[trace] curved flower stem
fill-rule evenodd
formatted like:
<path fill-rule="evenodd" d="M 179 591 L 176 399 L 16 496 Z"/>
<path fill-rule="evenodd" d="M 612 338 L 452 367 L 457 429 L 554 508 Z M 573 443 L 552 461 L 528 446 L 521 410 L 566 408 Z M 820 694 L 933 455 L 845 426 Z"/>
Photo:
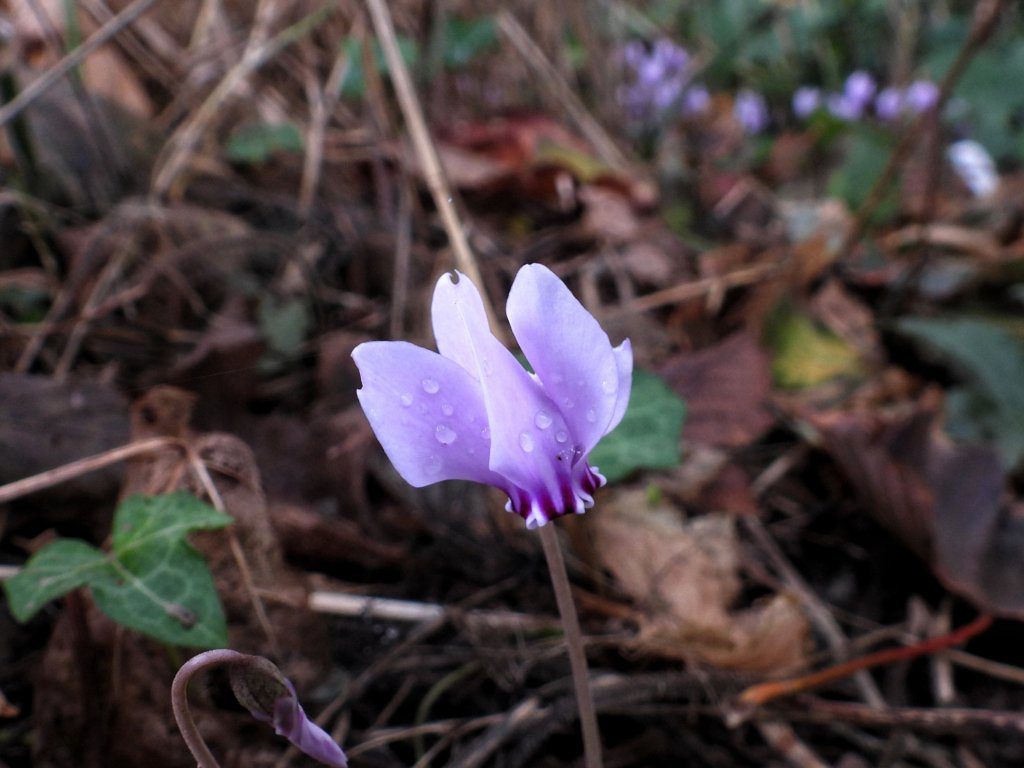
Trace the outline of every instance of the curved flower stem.
<path fill-rule="evenodd" d="M 602 748 L 595 710 L 589 682 L 589 676 L 582 635 L 566 569 L 554 523 L 540 526 L 540 536 L 564 630 L 578 707 L 583 738 L 585 768 L 602 768 Z"/>
<path fill-rule="evenodd" d="M 187 693 L 188 684 L 195 673 L 224 664 L 237 663 L 245 658 L 243 654 L 227 649 L 217 649 L 202 653 L 190 659 L 178 670 L 173 681 L 171 691 L 172 708 L 177 725 L 187 746 L 197 761 L 198 768 L 220 768 L 219 764 L 208 748 L 190 714 Z"/>

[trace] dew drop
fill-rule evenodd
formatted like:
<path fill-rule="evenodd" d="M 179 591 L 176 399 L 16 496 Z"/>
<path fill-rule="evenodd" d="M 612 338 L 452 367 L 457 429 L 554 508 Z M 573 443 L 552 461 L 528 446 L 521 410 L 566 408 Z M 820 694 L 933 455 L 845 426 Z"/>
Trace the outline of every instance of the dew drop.
<path fill-rule="evenodd" d="M 457 435 L 453 429 L 443 424 L 438 424 L 435 431 L 435 436 L 438 442 L 444 445 L 449 445 L 456 440 Z"/>
<path fill-rule="evenodd" d="M 534 442 L 532 436 L 526 432 L 520 433 L 519 442 L 521 447 L 524 452 L 529 453 L 533 451 L 534 447 Z"/>
<path fill-rule="evenodd" d="M 617 380 L 609 379 L 602 381 L 601 385 L 603 390 L 606 394 L 614 394 L 618 388 L 618 384 Z"/>
<path fill-rule="evenodd" d="M 485 426 L 481 431 L 480 436 L 485 440 L 489 440 L 491 436 L 490 428 Z"/>
<path fill-rule="evenodd" d="M 574 406 L 574 401 L 570 398 L 567 397 L 563 399 L 563 405 L 568 409 L 572 409 Z"/>
<path fill-rule="evenodd" d="M 586 413 L 586 420 L 591 423 L 594 423 L 596 420 L 596 414 L 593 409 L 589 409 Z"/>
<path fill-rule="evenodd" d="M 555 439 L 557 443 L 563 444 L 567 441 L 568 437 L 567 431 L 560 430 L 555 433 Z"/>
<path fill-rule="evenodd" d="M 442 413 L 447 416 L 451 416 L 454 410 L 452 405 L 447 403 L 443 403 L 441 407 Z"/>
<path fill-rule="evenodd" d="M 428 457 L 425 467 L 426 472 L 430 474 L 437 474 L 440 472 L 442 464 L 441 459 L 437 454 L 433 454 Z"/>
<path fill-rule="evenodd" d="M 410 407 L 413 402 L 413 398 L 410 394 L 402 394 L 400 398 L 401 402 L 404 407 Z"/>
<path fill-rule="evenodd" d="M 437 381 L 429 378 L 427 378 L 422 380 L 422 386 L 423 390 L 429 394 L 434 394 L 439 391 L 440 387 Z"/>
<path fill-rule="evenodd" d="M 536 413 L 534 421 L 536 426 L 540 429 L 546 429 L 551 426 L 553 419 L 547 412 L 541 410 Z"/>

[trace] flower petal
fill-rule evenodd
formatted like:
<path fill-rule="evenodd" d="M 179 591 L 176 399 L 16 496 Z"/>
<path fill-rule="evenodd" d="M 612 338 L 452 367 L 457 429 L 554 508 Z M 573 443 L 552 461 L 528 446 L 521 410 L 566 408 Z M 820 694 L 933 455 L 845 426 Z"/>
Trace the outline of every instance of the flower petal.
<path fill-rule="evenodd" d="M 619 366 L 608 337 L 598 323 L 554 273 L 542 265 L 530 264 L 520 269 L 511 288 L 506 309 L 510 325 L 522 350 L 529 360 L 546 392 L 559 407 L 577 443 L 588 453 L 607 431 L 616 414 L 621 385 Z"/>
<path fill-rule="evenodd" d="M 307 755 L 326 765 L 336 768 L 347 768 L 348 764 L 347 759 L 343 751 L 326 732 L 308 718 L 292 689 L 292 696 L 279 698 L 275 703 L 273 719 L 273 725 L 277 734 L 286 738 Z"/>
<path fill-rule="evenodd" d="M 490 332 L 476 288 L 469 279 L 461 275 L 458 283 L 454 283 L 449 275 L 444 275 L 438 283 L 434 293 L 433 316 L 439 345 L 445 339 L 446 354 L 458 358 L 460 362 L 470 360 L 481 387 L 491 433 L 490 469 L 511 481 L 532 500 L 541 498 L 540 505 L 546 508 L 560 506 L 556 501 L 571 488 L 571 467 L 582 454 L 572 439 L 572 431 L 557 408 L 517 360 Z M 510 494 L 518 512 L 526 502 Z"/>
<path fill-rule="evenodd" d="M 453 283 L 450 272 L 443 274 L 436 283 L 431 309 L 434 334 L 438 349 L 441 355 L 459 364 L 475 378 L 479 378 L 474 349 L 467 329 L 471 328 L 490 333 L 488 318 L 480 295 L 474 283 L 460 272 L 456 272 L 459 279 L 458 283 Z"/>
<path fill-rule="evenodd" d="M 364 384 L 357 395 L 369 422 L 392 463 L 407 482 L 417 488 L 447 479 L 471 480 L 506 488 L 509 484 L 487 467 L 491 450 L 487 415 L 479 383 L 458 364 L 436 353 L 405 342 L 368 342 L 358 346 L 352 353 Z"/>
<path fill-rule="evenodd" d="M 626 339 L 617 347 L 613 348 L 618 376 L 618 389 L 616 395 L 616 401 L 611 420 L 605 431 L 606 435 L 618 426 L 626 412 L 631 394 L 633 359 L 630 339 Z"/>

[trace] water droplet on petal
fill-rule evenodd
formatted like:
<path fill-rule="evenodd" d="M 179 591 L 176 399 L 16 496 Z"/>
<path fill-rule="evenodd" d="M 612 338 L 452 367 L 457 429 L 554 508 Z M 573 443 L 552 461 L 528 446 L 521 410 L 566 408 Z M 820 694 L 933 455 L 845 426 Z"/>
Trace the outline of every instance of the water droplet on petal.
<path fill-rule="evenodd" d="M 602 388 L 605 393 L 610 395 L 615 393 L 618 387 L 618 382 L 614 379 L 608 379 L 602 381 Z"/>
<path fill-rule="evenodd" d="M 555 434 L 555 442 L 562 443 L 569 439 L 569 433 L 563 429 L 559 429 Z"/>
<path fill-rule="evenodd" d="M 434 394 L 439 391 L 440 387 L 437 381 L 429 378 L 422 379 L 422 386 L 423 390 L 429 394 Z"/>
<path fill-rule="evenodd" d="M 454 410 L 452 405 L 447 403 L 443 403 L 441 407 L 442 413 L 447 416 L 451 416 Z"/>
<path fill-rule="evenodd" d="M 437 454 L 433 454 L 428 457 L 425 467 L 426 472 L 430 474 L 437 474 L 440 472 L 442 464 L 441 459 Z"/>
<path fill-rule="evenodd" d="M 526 432 L 520 434 L 519 442 L 521 447 L 524 452 L 529 453 L 533 451 L 534 447 L 534 442 L 532 436 Z"/>
<path fill-rule="evenodd" d="M 591 423 L 594 423 L 596 420 L 596 414 L 593 409 L 589 409 L 586 413 L 586 420 Z"/>
<path fill-rule="evenodd" d="M 567 397 L 563 399 L 563 405 L 568 409 L 572 409 L 574 406 L 574 401 Z"/>
<path fill-rule="evenodd" d="M 457 435 L 453 429 L 443 424 L 438 424 L 436 428 L 435 435 L 437 441 L 443 445 L 449 445 L 456 440 Z"/>
<path fill-rule="evenodd" d="M 485 426 L 481 431 L 480 435 L 484 440 L 489 440 L 491 436 L 491 432 L 489 428 Z"/>
<path fill-rule="evenodd" d="M 541 410 L 536 413 L 534 421 L 537 427 L 541 429 L 546 429 L 551 426 L 553 419 L 547 412 Z"/>
<path fill-rule="evenodd" d="M 413 401 L 413 397 L 409 394 L 405 393 L 407 394 L 402 394 L 400 398 L 403 406 L 408 407 L 412 405 Z"/>

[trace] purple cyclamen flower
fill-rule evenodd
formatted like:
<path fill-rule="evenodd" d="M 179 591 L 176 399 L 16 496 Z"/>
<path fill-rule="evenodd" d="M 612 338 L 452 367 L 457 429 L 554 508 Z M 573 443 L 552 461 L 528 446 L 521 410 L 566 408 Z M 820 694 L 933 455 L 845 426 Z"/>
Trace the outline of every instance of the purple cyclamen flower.
<path fill-rule="evenodd" d="M 870 74 L 864 71 L 859 70 L 850 74 L 845 82 L 843 94 L 849 101 L 858 106 L 862 113 L 876 93 L 877 87 L 875 80 Z"/>
<path fill-rule="evenodd" d="M 749 89 L 744 89 L 737 94 L 734 103 L 733 114 L 746 133 L 751 134 L 759 133 L 767 127 L 769 119 L 768 108 L 762 95 Z"/>
<path fill-rule="evenodd" d="M 685 91 L 681 108 L 682 114 L 686 117 L 691 117 L 703 114 L 707 111 L 710 105 L 711 98 L 708 90 L 703 84 L 695 84 Z"/>
<path fill-rule="evenodd" d="M 905 104 L 906 96 L 903 90 L 894 86 L 890 86 L 883 89 L 877 96 L 875 102 L 875 112 L 880 119 L 887 121 L 891 121 L 897 119 L 903 111 Z"/>
<path fill-rule="evenodd" d="M 277 734 L 286 738 L 304 753 L 324 764 L 338 768 L 347 768 L 348 764 L 345 754 L 334 740 L 322 729 L 308 718 L 300 704 L 294 688 L 290 681 L 284 680 L 290 695 L 278 698 L 274 705 L 273 715 L 269 716 L 256 710 L 250 710 L 254 717 L 273 726 Z"/>
<path fill-rule="evenodd" d="M 926 80 L 917 80 L 907 87 L 906 94 L 906 105 L 914 114 L 920 114 L 933 108 L 938 101 L 939 95 L 939 88 L 934 82 Z"/>
<path fill-rule="evenodd" d="M 838 119 L 846 121 L 854 121 L 859 119 L 863 113 L 863 105 L 844 94 L 830 94 L 826 101 L 826 105 L 829 112 Z"/>
<path fill-rule="evenodd" d="M 277 734 L 286 738 L 301 751 L 322 763 L 335 768 L 347 768 L 348 762 L 344 752 L 326 732 L 308 718 L 299 701 L 294 686 L 273 663 L 262 657 L 251 656 L 220 649 L 196 656 L 192 663 L 199 661 L 204 655 L 212 660 L 225 655 L 229 655 L 229 678 L 236 697 L 255 719 L 273 726 Z"/>
<path fill-rule="evenodd" d="M 419 487 L 454 478 L 493 485 L 509 495 L 507 509 L 520 515 L 532 529 L 566 513 L 582 513 L 593 504 L 592 493 L 606 481 L 586 460 L 591 449 L 622 420 L 631 391 L 632 351 L 628 339 L 614 349 L 604 331 L 555 274 L 540 264 L 522 266 L 511 288 L 506 307 L 509 325 L 536 374 L 530 374 L 491 333 L 482 301 L 474 284 L 460 273 L 456 282 L 446 273 L 435 286 L 431 319 L 440 354 L 405 342 L 367 342 L 352 352 L 364 385 L 356 392 L 369 422 L 396 470 L 413 486 Z"/>
<path fill-rule="evenodd" d="M 801 119 L 806 119 L 818 109 L 821 105 L 821 91 L 817 88 L 808 86 L 804 86 L 797 89 L 794 93 L 792 101 L 792 106 L 794 114 Z"/>

